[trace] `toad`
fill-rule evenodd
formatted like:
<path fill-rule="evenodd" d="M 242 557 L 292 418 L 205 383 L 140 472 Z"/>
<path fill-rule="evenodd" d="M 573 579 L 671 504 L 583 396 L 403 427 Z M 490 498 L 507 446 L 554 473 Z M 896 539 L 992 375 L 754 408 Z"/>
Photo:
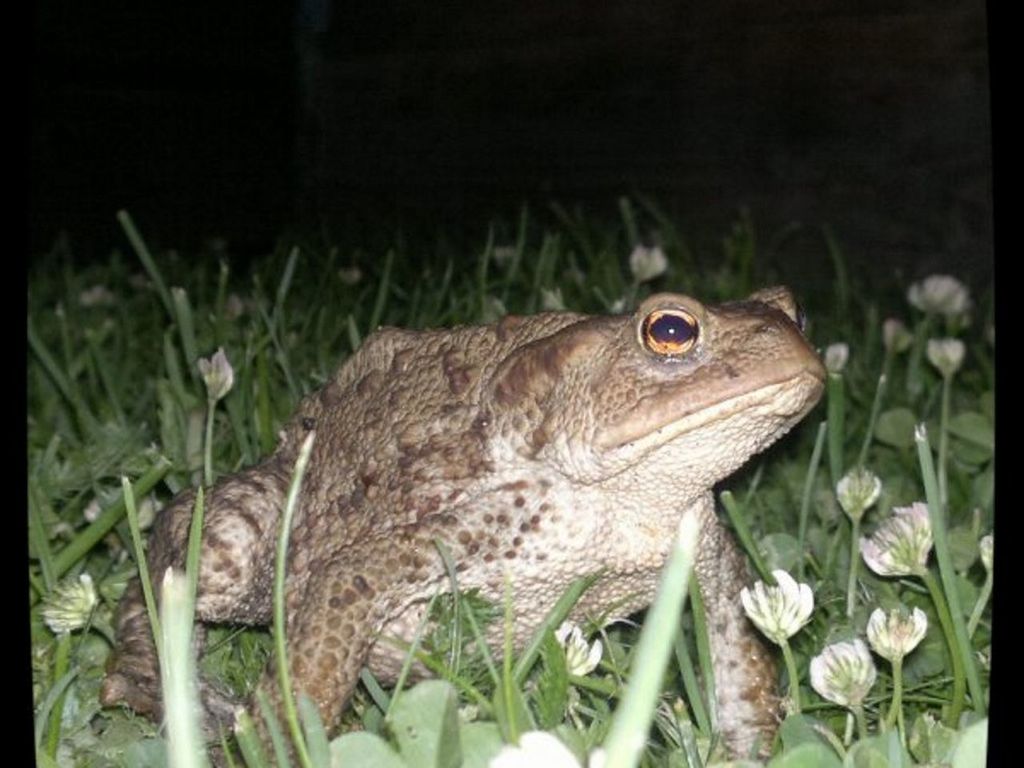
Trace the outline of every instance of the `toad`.
<path fill-rule="evenodd" d="M 411 640 L 431 598 L 451 583 L 435 542 L 444 542 L 456 568 L 458 585 L 502 606 L 510 579 L 515 646 L 522 647 L 572 580 L 592 573 L 598 579 L 574 608 L 574 616 L 624 617 L 649 605 L 683 514 L 697 515 L 701 526 L 695 575 L 706 606 L 719 729 L 730 752 L 741 754 L 770 745 L 780 714 L 773 657 L 743 613 L 738 592 L 749 582 L 744 556 L 715 515 L 712 487 L 796 424 L 819 401 L 825 376 L 823 366 L 802 333 L 802 321 L 789 290 L 771 287 L 740 301 L 709 306 L 690 296 L 664 293 L 651 296 L 631 315 L 589 316 L 564 312 L 505 318 L 494 325 L 420 331 L 386 328 L 374 332 L 323 388 L 304 398 L 268 460 L 218 481 L 207 493 L 196 611 L 200 639 L 203 623 L 270 624 L 274 555 L 282 508 L 299 446 L 311 429 L 317 432 L 292 531 L 286 581 L 286 622 L 293 685 L 313 698 L 328 728 L 337 723 L 365 664 L 381 680 L 394 680 L 404 654 L 388 637 Z M 117 645 L 101 692 L 103 704 L 125 703 L 140 713 L 161 716 L 159 670 L 141 590 L 136 578 L 121 601 L 117 623 Z M 168 566 L 183 568 L 195 492 L 187 490 L 162 510 L 149 537 L 150 572 L 160 576 Z M 230 724 L 234 703 L 203 686 L 207 716 Z M 277 674 L 269 668 L 259 686 L 276 702 Z"/>

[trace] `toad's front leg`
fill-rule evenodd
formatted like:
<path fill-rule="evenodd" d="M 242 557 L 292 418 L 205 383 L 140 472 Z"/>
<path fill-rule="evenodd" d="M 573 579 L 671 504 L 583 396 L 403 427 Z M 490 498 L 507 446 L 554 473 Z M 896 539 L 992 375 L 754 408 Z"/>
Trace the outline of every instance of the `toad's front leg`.
<path fill-rule="evenodd" d="M 780 701 L 776 690 L 777 682 L 776 666 L 771 652 L 744 613 L 739 592 L 749 583 L 746 560 L 730 534 L 717 520 L 711 508 L 702 527 L 695 570 L 706 612 L 717 705 L 717 725 L 730 754 L 747 757 L 755 746 L 762 757 L 769 753 L 780 718 Z"/>

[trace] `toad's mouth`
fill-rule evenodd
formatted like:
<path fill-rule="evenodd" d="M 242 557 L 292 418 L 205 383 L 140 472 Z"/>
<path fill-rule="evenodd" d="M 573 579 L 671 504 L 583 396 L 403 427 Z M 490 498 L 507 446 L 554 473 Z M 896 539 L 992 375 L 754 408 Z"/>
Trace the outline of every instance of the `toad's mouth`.
<path fill-rule="evenodd" d="M 747 414 L 753 419 L 769 419 L 778 423 L 779 434 L 787 430 L 805 416 L 818 403 L 824 388 L 824 369 L 820 363 L 799 368 L 795 373 L 780 371 L 775 378 L 754 388 L 733 387 L 724 392 L 720 389 L 712 396 L 683 397 L 676 391 L 657 393 L 641 401 L 621 419 L 596 431 L 595 446 L 601 451 L 613 451 L 618 449 L 645 450 L 658 447 L 685 434 L 705 429 L 710 424 L 725 423 L 742 414 Z"/>

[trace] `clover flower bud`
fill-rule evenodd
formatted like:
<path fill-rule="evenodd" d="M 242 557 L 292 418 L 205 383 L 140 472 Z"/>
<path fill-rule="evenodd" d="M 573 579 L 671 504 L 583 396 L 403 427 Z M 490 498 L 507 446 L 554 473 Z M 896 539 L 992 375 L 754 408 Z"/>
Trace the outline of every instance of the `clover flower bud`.
<path fill-rule="evenodd" d="M 964 284 L 952 276 L 944 275 L 933 275 L 911 285 L 907 294 L 908 301 L 919 310 L 931 314 L 940 314 L 946 317 L 952 317 L 962 315 L 970 309 L 971 303 L 968 290 Z"/>
<path fill-rule="evenodd" d="M 877 673 L 868 648 L 859 638 L 849 642 L 840 642 L 827 646 L 822 653 L 811 660 L 810 667 L 811 685 L 822 697 L 832 702 L 848 708 L 859 707 L 874 683 Z"/>
<path fill-rule="evenodd" d="M 882 329 L 883 343 L 886 349 L 890 352 L 896 354 L 900 353 L 909 348 L 913 340 L 913 336 L 900 319 L 890 318 L 884 321 Z"/>
<path fill-rule="evenodd" d="M 891 662 L 901 659 L 912 651 L 924 637 L 928 624 L 926 615 L 921 609 L 915 607 L 911 613 L 899 608 L 886 612 L 879 608 L 874 610 L 870 616 L 866 629 L 868 641 L 875 652 Z"/>
<path fill-rule="evenodd" d="M 233 370 L 222 347 L 210 358 L 202 358 L 197 362 L 206 388 L 209 400 L 216 402 L 223 398 L 230 390 L 233 385 Z"/>
<path fill-rule="evenodd" d="M 965 346 L 963 342 L 955 338 L 928 339 L 926 352 L 929 362 L 945 377 L 952 376 L 962 365 L 965 353 Z"/>
<path fill-rule="evenodd" d="M 554 633 L 556 638 L 565 651 L 567 671 L 572 675 L 579 676 L 585 676 L 594 670 L 602 657 L 603 648 L 601 641 L 597 639 L 588 646 L 580 628 L 571 622 L 565 621 Z"/>
<path fill-rule="evenodd" d="M 540 292 L 541 294 L 541 308 L 545 311 L 563 311 L 566 309 L 561 292 L 561 288 L 557 286 L 553 289 L 542 288 Z"/>
<path fill-rule="evenodd" d="M 506 745 L 489 763 L 489 768 L 537 768 L 541 766 L 553 768 L 580 768 L 580 764 L 573 753 L 554 735 L 541 731 L 527 731 L 520 736 L 518 745 Z"/>
<path fill-rule="evenodd" d="M 58 584 L 47 598 L 41 612 L 43 620 L 55 634 L 67 633 L 85 627 L 97 602 L 95 587 L 89 574 L 83 573 L 76 579 L 68 579 Z"/>
<path fill-rule="evenodd" d="M 993 565 L 993 534 L 987 534 L 980 539 L 979 544 L 980 559 L 987 573 L 991 573 Z"/>
<path fill-rule="evenodd" d="M 829 345 L 826 349 L 824 355 L 824 361 L 827 371 L 834 374 L 840 374 L 845 367 L 849 357 L 849 345 L 840 341 Z"/>
<path fill-rule="evenodd" d="M 108 306 L 114 304 L 115 300 L 115 295 L 104 285 L 98 284 L 80 292 L 78 298 L 80 306 L 89 308 L 100 306 Z"/>
<path fill-rule="evenodd" d="M 882 486 L 880 478 L 869 470 L 859 467 L 850 471 L 840 479 L 836 486 L 836 496 L 845 513 L 853 520 L 859 520 L 863 515 L 879 498 Z"/>
<path fill-rule="evenodd" d="M 356 265 L 340 268 L 337 273 L 340 281 L 343 285 L 350 286 L 358 284 L 362 278 L 362 270 Z"/>
<path fill-rule="evenodd" d="M 797 632 L 809 621 L 814 606 L 813 595 L 809 586 L 802 583 L 798 584 L 787 572 L 780 569 L 772 572 L 778 586 L 769 586 L 759 580 L 752 589 L 744 587 L 740 595 L 744 610 L 753 623 L 772 641 L 780 645 Z"/>
<path fill-rule="evenodd" d="M 654 279 L 663 274 L 667 269 L 668 263 L 666 255 L 659 246 L 648 248 L 641 245 L 636 245 L 630 254 L 629 260 L 630 269 L 636 283 L 643 283 Z"/>
<path fill-rule="evenodd" d="M 891 517 L 884 521 L 875 533 L 869 538 L 861 538 L 860 547 L 863 558 L 872 571 L 883 576 L 895 576 L 918 575 L 924 571 L 933 542 L 931 526 L 927 505 L 921 502 L 915 502 L 910 507 L 895 508 Z"/>

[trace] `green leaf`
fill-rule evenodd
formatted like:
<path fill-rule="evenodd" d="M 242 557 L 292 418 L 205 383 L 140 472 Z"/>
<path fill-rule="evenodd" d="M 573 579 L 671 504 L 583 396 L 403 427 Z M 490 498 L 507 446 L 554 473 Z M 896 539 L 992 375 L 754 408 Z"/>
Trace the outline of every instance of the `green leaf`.
<path fill-rule="evenodd" d="M 536 681 L 536 688 L 533 698 L 536 708 L 539 726 L 544 730 L 551 730 L 563 719 L 568 698 L 569 682 L 564 649 L 550 630 L 545 635 L 540 651 L 542 667 Z"/>
<path fill-rule="evenodd" d="M 305 693 L 300 693 L 297 703 L 310 758 L 314 766 L 326 766 L 329 761 L 330 750 L 325 728 L 319 714 L 317 707 Z"/>
<path fill-rule="evenodd" d="M 959 740 L 953 753 L 952 762 L 953 768 L 981 768 L 986 765 L 987 751 L 988 719 L 986 718 L 973 724 L 960 734 Z"/>
<path fill-rule="evenodd" d="M 914 429 L 918 420 L 912 411 L 906 408 L 895 408 L 881 413 L 878 418 L 875 430 L 875 437 L 880 441 L 891 446 L 899 448 L 908 448 L 914 445 Z"/>
<path fill-rule="evenodd" d="M 474 722 L 463 725 L 461 729 L 462 768 L 488 768 L 491 759 L 498 754 L 504 745 L 499 728 L 495 722 Z"/>
<path fill-rule="evenodd" d="M 826 745 L 815 727 L 821 727 L 819 722 L 807 715 L 801 714 L 794 714 L 787 716 L 780 727 L 779 734 L 785 752 L 789 752 L 803 744 L 809 744 Z"/>
<path fill-rule="evenodd" d="M 953 564 L 956 571 L 963 571 L 970 567 L 977 559 L 979 555 L 978 543 L 973 532 L 969 526 L 958 526 L 948 530 L 948 543 Z"/>
<path fill-rule="evenodd" d="M 994 393 L 990 390 L 982 393 L 979 398 L 979 406 L 984 415 L 990 422 L 994 421 L 995 417 L 994 411 L 995 407 L 994 402 Z"/>
<path fill-rule="evenodd" d="M 993 503 L 994 489 L 994 468 L 991 464 L 973 479 L 971 499 L 973 504 L 980 507 L 984 510 L 989 509 Z"/>
<path fill-rule="evenodd" d="M 951 454 L 959 461 L 972 467 L 976 467 L 988 461 L 992 458 L 992 451 L 989 449 L 970 442 L 955 440 L 951 442 Z"/>
<path fill-rule="evenodd" d="M 908 735 L 908 746 L 915 759 L 921 763 L 938 764 L 950 762 L 958 737 L 958 733 L 946 726 L 929 713 L 922 713 L 914 722 Z"/>
<path fill-rule="evenodd" d="M 833 750 L 821 743 L 808 743 L 801 744 L 795 748 L 786 752 L 769 762 L 768 768 L 842 768 L 842 764 Z"/>
<path fill-rule="evenodd" d="M 185 443 L 186 419 L 177 399 L 174 395 L 171 385 L 161 378 L 156 384 L 159 404 L 158 413 L 160 428 L 160 442 L 163 453 L 169 457 L 175 466 L 181 467 L 185 465 Z"/>
<path fill-rule="evenodd" d="M 330 746 L 331 768 L 399 768 L 411 768 L 381 737 L 365 732 L 350 732 L 334 740 Z"/>
<path fill-rule="evenodd" d="M 910 768 L 913 764 L 910 756 L 900 743 L 898 734 L 893 730 L 886 734 L 864 739 L 854 744 L 847 753 L 843 762 L 844 768 Z"/>
<path fill-rule="evenodd" d="M 972 412 L 965 412 L 952 417 L 949 421 L 948 428 L 951 434 L 990 451 L 994 450 L 994 429 L 992 423 L 982 413 Z"/>
<path fill-rule="evenodd" d="M 393 707 L 388 718 L 389 727 L 398 745 L 402 758 L 408 765 L 426 768 L 458 768 L 462 760 L 458 728 L 457 697 L 454 687 L 444 680 L 427 680 L 404 692 Z"/>

